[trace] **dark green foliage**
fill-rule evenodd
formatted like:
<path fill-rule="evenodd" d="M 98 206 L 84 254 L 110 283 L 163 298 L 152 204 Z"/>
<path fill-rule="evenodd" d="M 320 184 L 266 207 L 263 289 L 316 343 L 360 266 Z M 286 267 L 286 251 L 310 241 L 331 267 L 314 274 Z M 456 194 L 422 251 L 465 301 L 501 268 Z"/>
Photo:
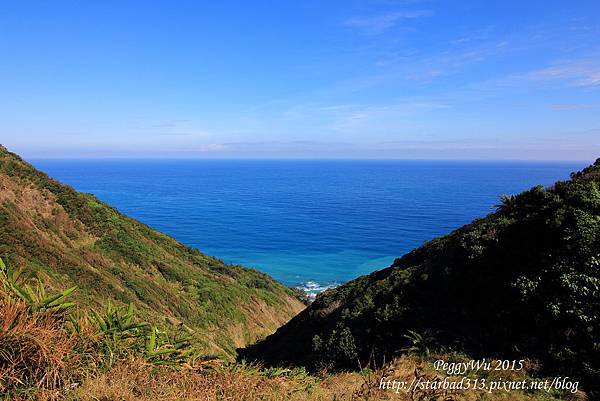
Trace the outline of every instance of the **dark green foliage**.
<path fill-rule="evenodd" d="M 403 335 L 404 338 L 408 340 L 410 345 L 401 350 L 409 353 L 413 353 L 418 355 L 429 356 L 432 351 L 442 351 L 444 347 L 441 347 L 437 341 L 437 337 L 438 333 L 430 330 L 426 330 L 422 333 L 417 332 L 413 330 L 407 330 L 407 334 Z"/>
<path fill-rule="evenodd" d="M 449 234 L 429 242 L 396 260 L 391 267 L 362 277 L 321 295 L 311 306 L 263 342 L 244 350 L 244 357 L 262 359 L 268 363 L 303 364 L 314 367 L 325 361 L 339 367 L 358 367 L 345 356 L 338 327 L 346 327 L 353 337 L 358 357 L 362 362 L 387 359 L 400 352 L 430 349 L 431 344 L 465 351 L 473 355 L 523 358 L 528 357 L 540 360 L 547 372 L 565 374 L 584 379 L 589 387 L 600 374 L 600 159 L 595 165 L 573 175 L 571 181 L 556 183 L 552 188 L 535 187 L 516 196 L 504 197 L 497 211 Z"/>
<path fill-rule="evenodd" d="M 312 351 L 319 354 L 320 356 L 317 362 L 317 367 L 321 369 L 328 369 L 333 367 L 337 364 L 342 363 L 353 365 L 359 363 L 357 349 L 354 337 L 349 328 L 343 326 L 340 322 L 330 334 L 324 342 L 319 335 L 315 335 L 312 340 Z"/>

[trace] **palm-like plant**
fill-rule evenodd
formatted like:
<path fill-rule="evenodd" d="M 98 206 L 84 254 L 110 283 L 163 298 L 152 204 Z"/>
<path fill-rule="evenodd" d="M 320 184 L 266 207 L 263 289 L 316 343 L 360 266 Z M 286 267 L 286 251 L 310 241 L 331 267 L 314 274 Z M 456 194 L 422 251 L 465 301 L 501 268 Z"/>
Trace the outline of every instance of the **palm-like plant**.
<path fill-rule="evenodd" d="M 179 366 L 186 362 L 193 361 L 198 356 L 192 345 L 190 336 L 174 337 L 154 326 L 150 326 L 146 323 L 139 323 L 134 320 L 134 307 L 131 303 L 126 307 L 115 306 L 112 302 L 108 301 L 103 311 L 99 312 L 93 309 L 81 319 L 70 313 L 63 313 L 76 304 L 64 301 L 77 289 L 72 287 L 58 294 L 48 295 L 42 282 L 39 278 L 31 279 L 25 277 L 20 270 L 11 269 L 0 258 L 0 286 L 6 296 L 18 299 L 26 303 L 30 312 L 35 313 L 50 313 L 64 317 L 71 323 L 75 332 L 81 335 L 82 331 L 81 322 L 91 322 L 94 328 L 94 338 L 99 346 L 100 354 L 104 356 L 106 367 L 112 366 L 115 361 L 130 354 L 141 354 L 150 363 L 164 365 Z"/>
<path fill-rule="evenodd" d="M 134 312 L 133 306 L 131 302 L 127 308 L 114 306 L 109 300 L 101 313 L 93 309 L 90 312 L 90 319 L 96 329 L 95 337 L 99 340 L 101 353 L 104 357 L 104 361 L 107 367 L 113 366 L 114 362 L 130 353 L 138 350 L 138 341 L 143 335 L 142 329 L 147 326 L 145 323 L 137 323 L 133 322 Z"/>
<path fill-rule="evenodd" d="M 436 338 L 436 332 L 427 330 L 422 333 L 420 333 L 414 330 L 407 330 L 407 334 L 404 334 L 403 337 L 410 341 L 410 345 L 404 348 L 403 347 L 403 351 L 422 355 L 429 356 L 432 350 L 440 348 L 440 346 Z"/>
<path fill-rule="evenodd" d="M 100 335 L 106 336 L 113 335 L 130 338 L 139 337 L 141 329 L 148 325 L 144 323 L 136 323 L 133 321 L 134 315 L 134 310 L 133 305 L 131 302 L 126 309 L 114 306 L 109 300 L 103 313 L 100 313 L 95 310 L 91 309 L 91 319 L 98 329 Z"/>
<path fill-rule="evenodd" d="M 191 336 L 185 336 L 178 338 L 171 337 L 166 333 L 153 326 L 146 335 L 145 340 L 145 345 L 144 356 L 146 360 L 154 364 L 163 365 L 179 366 L 190 359 L 193 359 L 195 351 L 190 344 Z"/>
<path fill-rule="evenodd" d="M 28 305 L 33 311 L 40 312 L 56 312 L 63 311 L 75 305 L 73 302 L 65 302 L 63 301 L 75 291 L 77 287 L 72 287 L 60 293 L 53 295 L 48 295 L 42 282 L 39 278 L 33 279 L 34 285 L 30 285 L 27 281 L 31 281 L 23 276 L 22 271 L 8 268 L 0 257 L 0 281 L 4 290 L 8 294 L 14 294 Z"/>

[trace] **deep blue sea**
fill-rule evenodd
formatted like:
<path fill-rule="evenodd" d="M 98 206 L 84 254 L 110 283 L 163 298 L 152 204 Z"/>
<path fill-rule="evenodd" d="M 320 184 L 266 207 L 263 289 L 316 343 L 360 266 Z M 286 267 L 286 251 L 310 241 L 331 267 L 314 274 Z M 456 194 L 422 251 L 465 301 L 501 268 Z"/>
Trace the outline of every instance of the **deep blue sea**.
<path fill-rule="evenodd" d="M 263 271 L 290 286 L 303 286 L 318 290 L 388 266 L 394 259 L 433 237 L 446 233 L 492 211 L 500 195 L 516 193 L 535 185 L 548 185 L 583 167 L 585 163 L 414 161 L 279 161 L 183 160 L 111 160 L 34 160 L 33 164 L 55 178 L 82 191 L 92 193 L 125 213 L 187 244 L 230 263 L 239 263 Z"/>

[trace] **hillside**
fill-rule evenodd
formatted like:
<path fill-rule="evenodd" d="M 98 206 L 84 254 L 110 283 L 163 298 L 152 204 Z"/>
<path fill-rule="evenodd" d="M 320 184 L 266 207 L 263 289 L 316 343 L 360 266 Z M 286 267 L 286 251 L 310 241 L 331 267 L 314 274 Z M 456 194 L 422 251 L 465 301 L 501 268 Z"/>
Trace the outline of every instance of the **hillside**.
<path fill-rule="evenodd" d="M 272 365 L 302 365 L 314 368 L 357 368 L 359 360 L 364 365 L 390 360 L 408 349 L 463 351 L 474 357 L 528 358 L 540 362 L 542 372 L 581 378 L 590 389 L 599 383 L 600 369 L 600 158 L 594 165 L 549 188 L 535 187 L 516 196 L 504 197 L 496 212 L 430 242 L 396 260 L 390 267 L 359 278 L 320 295 L 312 305 L 263 341 L 241 351 L 242 358 L 259 360 Z"/>
<path fill-rule="evenodd" d="M 470 357 L 460 353 L 426 354 L 417 349 L 374 370 L 362 368 L 360 372 L 346 372 L 309 374 L 304 368 L 289 369 L 269 368 L 243 363 L 232 363 L 213 358 L 206 358 L 187 335 L 171 335 L 136 318 L 132 307 L 108 307 L 96 313 L 79 309 L 70 298 L 71 290 L 56 294 L 48 293 L 41 282 L 30 283 L 0 259 L 0 392 L 5 400 L 22 401 L 89 401 L 108 400 L 137 401 L 225 400 L 234 401 L 306 401 L 347 400 L 360 401 L 385 400 L 472 401 L 476 400 L 499 401 L 503 400 L 532 401 L 585 400 L 587 395 L 579 389 L 578 383 L 562 389 L 541 389 L 535 384 L 550 382 L 550 378 L 538 377 L 535 364 L 528 363 L 519 371 L 474 371 L 467 378 L 436 370 L 433 363 L 441 358 L 466 363 Z M 509 394 L 497 386 L 523 382 L 532 387 L 511 389 Z M 490 383 L 489 387 L 483 386 L 471 387 L 471 383 Z M 392 387 L 380 383 L 391 383 L 390 376 L 399 385 Z M 408 386 L 416 381 L 422 385 Z"/>
<path fill-rule="evenodd" d="M 73 296 L 80 306 L 99 308 L 110 300 L 118 304 L 133 304 L 141 318 L 163 327 L 175 328 L 192 333 L 198 344 L 207 353 L 232 355 L 236 349 L 271 333 L 303 308 L 292 292 L 266 275 L 243 267 L 226 265 L 221 261 L 179 243 L 172 238 L 128 217 L 89 194 L 80 193 L 56 181 L 0 146 L 0 255 L 8 264 L 40 277 L 50 290 L 61 290 L 76 285 L 78 289 Z"/>

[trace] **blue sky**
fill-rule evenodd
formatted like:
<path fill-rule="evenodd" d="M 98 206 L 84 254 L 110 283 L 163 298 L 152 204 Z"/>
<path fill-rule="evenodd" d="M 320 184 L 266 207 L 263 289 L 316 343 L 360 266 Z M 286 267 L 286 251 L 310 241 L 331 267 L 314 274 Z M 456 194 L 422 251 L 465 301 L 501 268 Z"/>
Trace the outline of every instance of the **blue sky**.
<path fill-rule="evenodd" d="M 590 160 L 600 157 L 600 2 L 596 1 L 267 1 L 110 1 L 82 2 L 58 1 L 5 1 L 0 3 L 0 143 L 28 157 L 358 158 L 493 159 L 549 159 Z"/>

